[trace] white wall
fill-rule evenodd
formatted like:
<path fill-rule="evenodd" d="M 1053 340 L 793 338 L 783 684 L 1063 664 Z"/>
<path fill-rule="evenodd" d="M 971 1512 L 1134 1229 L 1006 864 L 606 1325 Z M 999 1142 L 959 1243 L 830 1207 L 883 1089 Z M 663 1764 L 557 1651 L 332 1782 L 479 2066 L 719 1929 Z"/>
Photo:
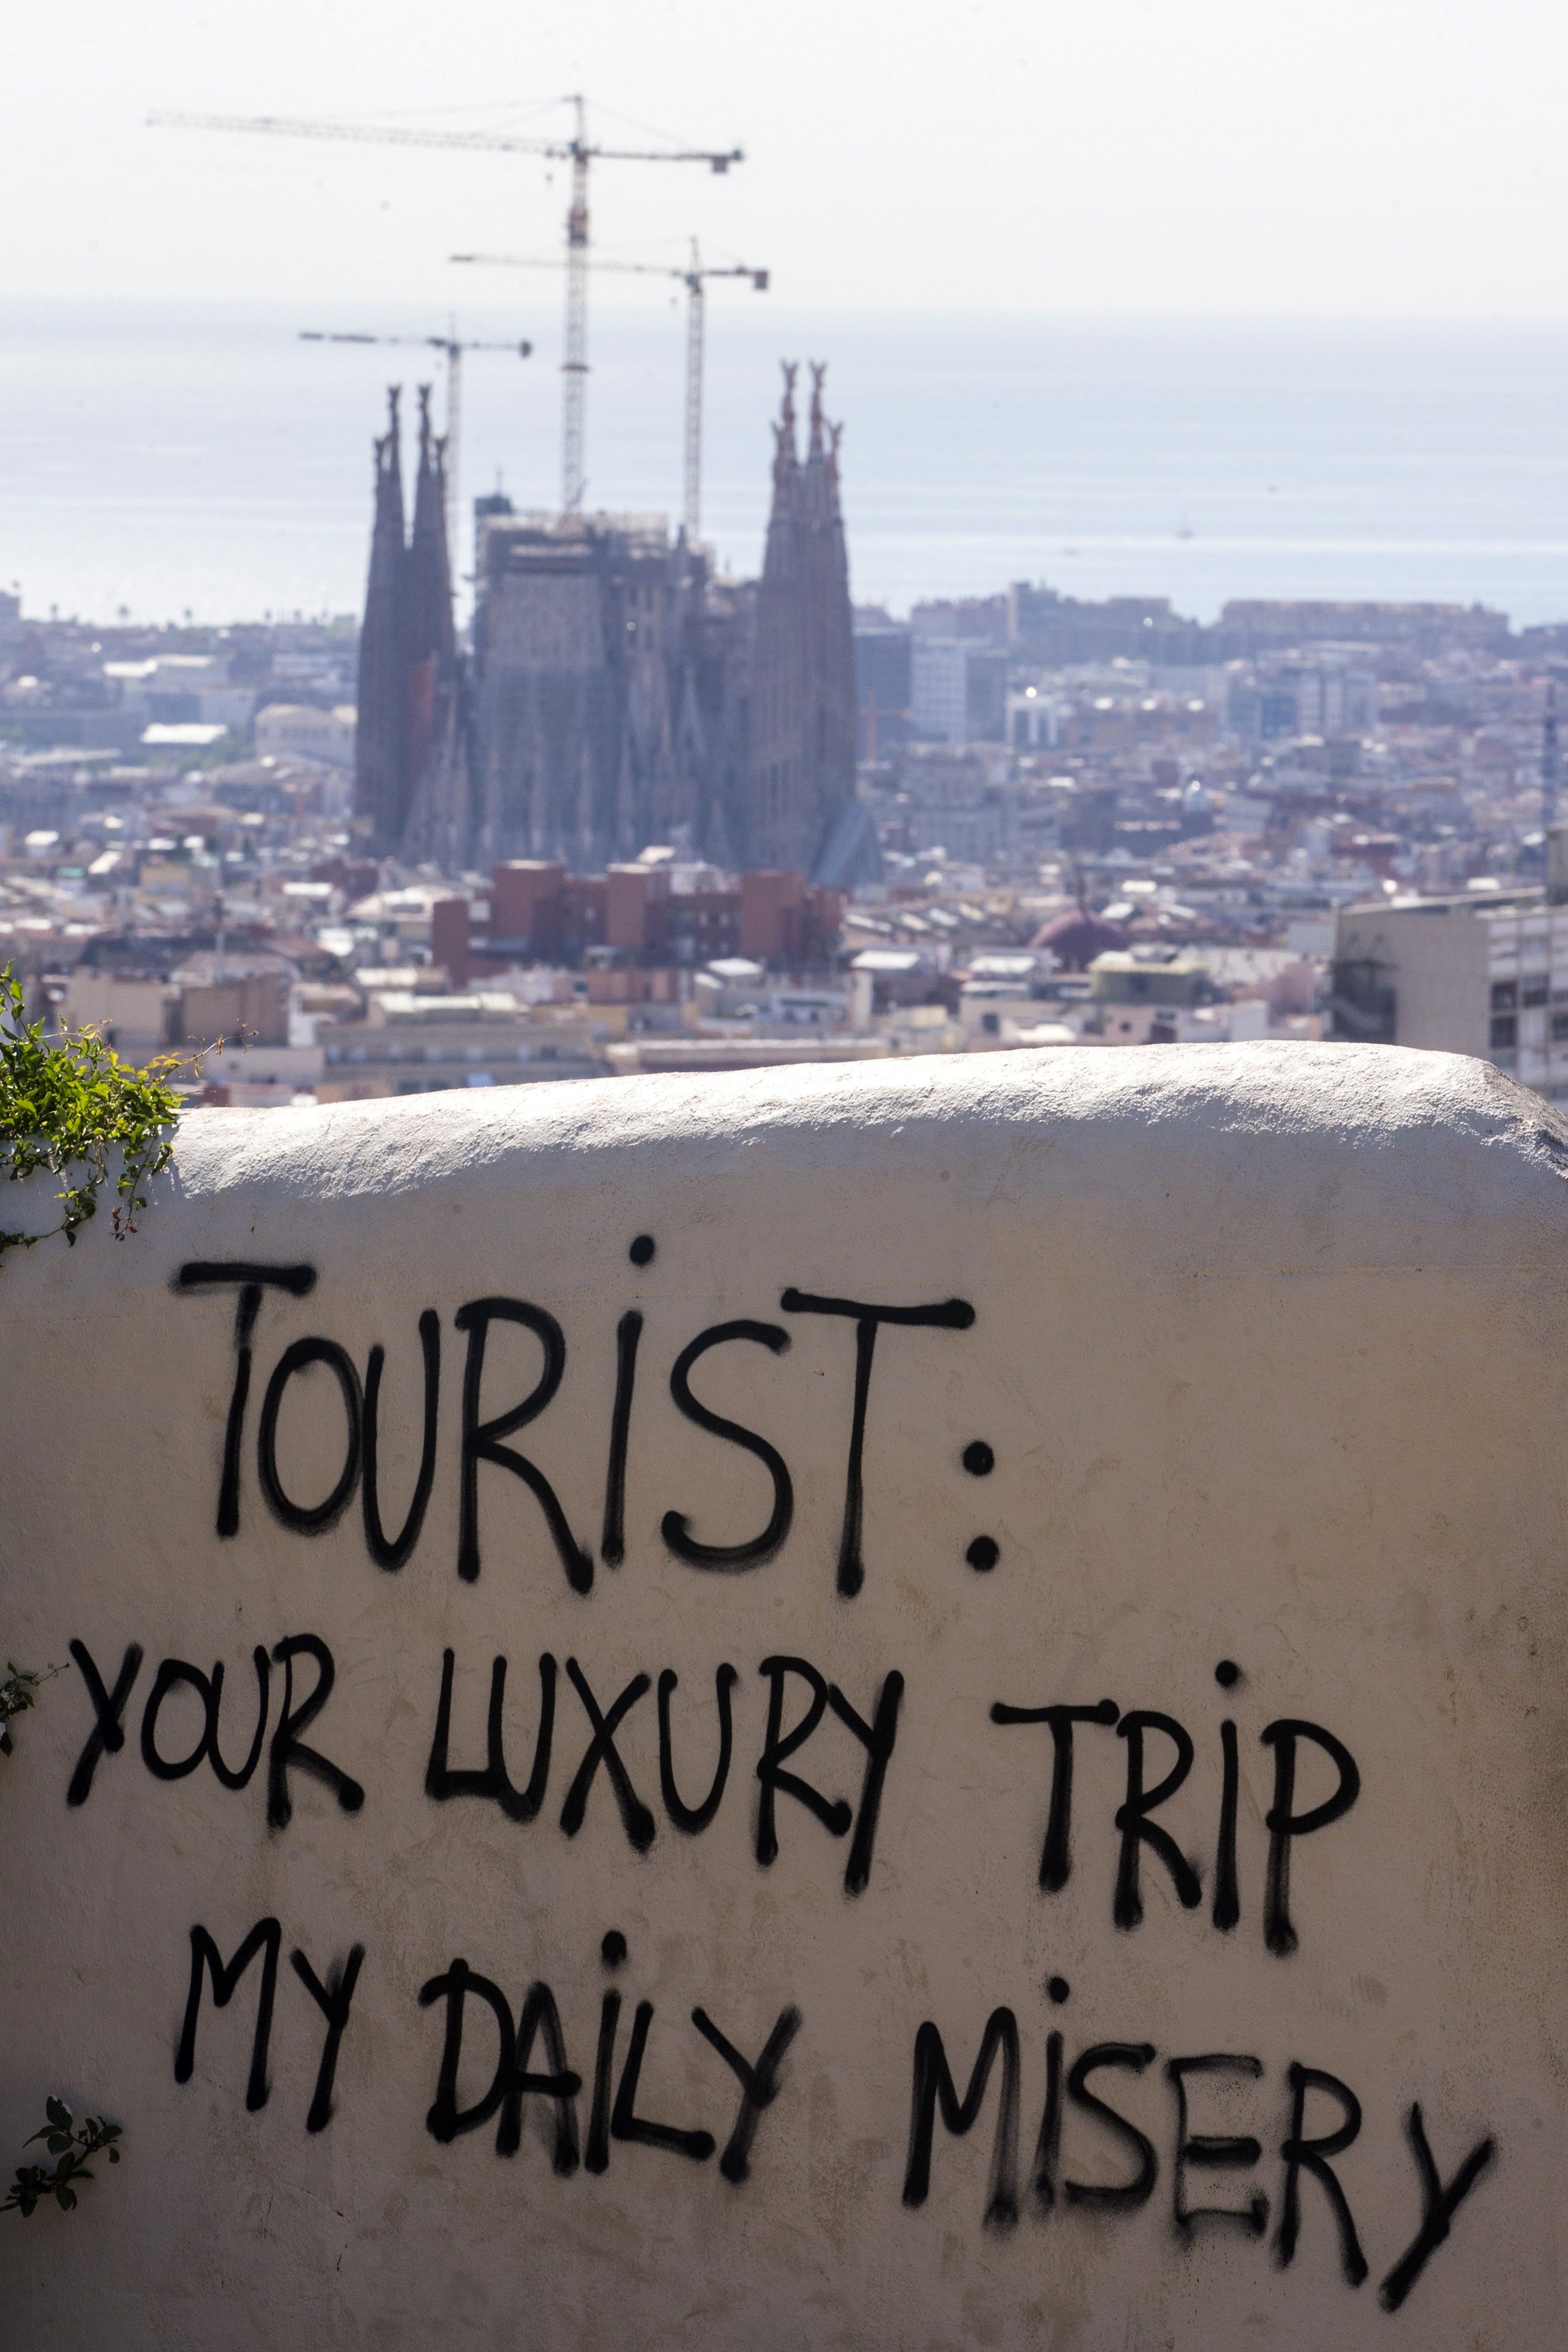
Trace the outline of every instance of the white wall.
<path fill-rule="evenodd" d="M 74 1640 L 128 1696 L 122 1746 L 83 1761 L 96 1716 L 82 1663 L 47 1686 L 1 1766 L 0 2155 L 22 2144 L 47 2092 L 121 2120 L 128 2160 L 84 2189 L 79 2212 L 0 2220 L 16 2345 L 110 2340 L 125 2352 L 819 2347 L 1546 2347 L 1561 2326 L 1565 2051 L 1563 1366 L 1568 1129 L 1479 1066 L 1394 1051 L 1268 1046 L 997 1055 L 258 1114 L 193 1115 L 177 1161 L 131 1242 L 100 1228 L 0 1266 L 0 1655 L 65 1662 Z M 326 1496 L 344 1456 L 346 1417 L 320 1362 L 284 1381 L 270 1508 L 259 1486 L 258 1434 L 286 1349 L 384 1349 L 380 1507 L 394 1532 L 416 1486 L 421 1422 L 419 1318 L 441 1349 L 433 1485 L 407 1562 L 375 1564 L 357 1495 L 310 1533 L 287 1516 Z M 461 1961 L 515 2017 L 545 1983 L 576 2094 L 445 2138 L 437 2093 L 453 1969 Z M 497 1320 L 469 1420 L 497 1421 L 535 1391 L 557 1325 L 565 1353 L 557 1393 L 496 1442 L 535 1465 L 590 1556 L 574 1591 L 535 1494 L 503 1461 L 476 1465 L 479 1573 L 460 1573 L 462 1405 L 476 1301 L 526 1302 L 534 1328 Z M 456 1654 L 448 1769 L 484 1767 L 491 1661 L 506 1659 L 507 1769 L 526 1792 L 535 1755 L 542 1654 L 555 1661 L 553 1742 L 537 1817 L 480 1793 L 429 1794 L 445 1650 Z M 839 1591 L 856 1325 L 810 1303 L 963 1304 L 942 1328 L 879 1327 L 869 1365 L 862 1583 Z M 911 2093 L 935 2031 L 960 2094 L 991 2016 L 1019 2037 L 1016 2110 L 994 2175 L 1002 2061 L 971 2130 L 937 2112 L 927 2185 Z M 199 1929 L 225 1959 L 278 1922 L 266 2098 L 247 2106 L 265 1948 L 217 2010 L 203 1979 L 188 2081 L 175 2080 Z M 1042 1887 L 1054 1738 L 1046 1722 L 997 1722 L 996 1706 L 1095 1706 L 1119 1718 L 1079 1723 L 1068 1876 Z M 1275 1777 L 1294 1739 L 1299 1820 L 1360 1775 L 1343 1817 L 1289 1841 L 1294 1951 L 1266 1939 Z M 224 1670 L 220 1752 L 232 1776 L 258 1720 L 255 1650 L 272 1661 L 255 1776 L 242 1789 L 203 1760 L 193 1685 L 150 1710 L 166 1661 Z M 742 2087 L 693 2012 L 752 2062 L 798 2009 L 746 2179 L 722 2177 Z M 1378 2300 L 1421 2225 L 1418 2108 L 1445 2184 L 1496 2144 L 1391 2316 Z M 858 1824 L 843 1836 L 781 1780 L 758 1853 L 771 1691 L 795 1727 L 814 1685 L 840 1695 L 783 1768 Z M 237 1273 L 266 1271 L 237 1460 L 237 1529 L 216 1533 L 226 1427 L 235 1416 Z M 619 1330 L 642 1317 L 626 1457 L 624 1561 L 603 1545 Z M 733 1752 L 710 1822 L 683 1829 L 660 1785 L 659 1677 L 674 1675 L 668 1758 L 680 1803 L 701 1801 L 719 1754 L 715 1686 L 733 1668 Z M 290 1958 L 322 1982 L 363 1946 L 331 2113 L 310 2121 L 326 2021 Z M 1342 2271 L 1342 2231 L 1323 2179 L 1288 2154 L 1361 2116 L 1332 2165 L 1368 2271 Z M 772 1557 L 692 1565 L 679 1546 L 753 1538 L 787 1467 L 794 1517 Z M 499 2032 L 468 1995 L 455 2099 L 483 2104 Z M 1179 2158 L 1174 2061 L 1224 2055 L 1184 2077 L 1188 2134 L 1247 2145 L 1228 2169 Z M 1124 1842 L 1117 1811 L 1191 1741 L 1184 1783 Z M 626 1704 L 615 1740 L 634 1795 L 592 1775 L 593 1706 Z M 867 1727 L 903 1678 L 873 1837 Z M 752 1448 L 677 1410 L 671 1368 L 703 1334 L 691 1391 Z M 1268 2221 L 1178 2223 L 1176 2200 Z M 325 1643 L 335 1682 L 295 1739 Z M 687 2154 L 646 2137 L 647 2123 L 711 2136 Z"/>

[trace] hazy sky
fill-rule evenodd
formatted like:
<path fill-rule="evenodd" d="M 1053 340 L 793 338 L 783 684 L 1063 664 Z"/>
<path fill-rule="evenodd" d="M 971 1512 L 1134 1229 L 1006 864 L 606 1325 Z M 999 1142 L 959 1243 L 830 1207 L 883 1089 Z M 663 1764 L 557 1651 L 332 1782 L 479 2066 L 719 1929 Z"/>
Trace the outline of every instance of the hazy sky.
<path fill-rule="evenodd" d="M 1563 316 L 1568 309 L 1560 227 L 1568 212 L 1568 142 L 1562 126 L 1568 12 L 1546 0 L 63 0 L 29 9 L 9 0 L 0 48 L 0 290 L 33 295 L 463 300 L 472 281 L 444 257 L 477 246 L 552 250 L 559 237 L 565 179 L 533 159 L 414 153 L 143 129 L 153 106 L 517 127 L 563 91 L 582 88 L 603 106 L 593 127 L 606 142 L 626 134 L 609 109 L 702 145 L 742 143 L 749 161 L 722 181 L 689 167 L 605 164 L 595 175 L 595 235 L 605 251 L 658 253 L 690 232 L 773 269 L 780 300 L 812 309 Z M 636 299 L 606 279 L 595 300 Z M 564 124 L 558 110 L 536 115 L 541 133 Z"/>

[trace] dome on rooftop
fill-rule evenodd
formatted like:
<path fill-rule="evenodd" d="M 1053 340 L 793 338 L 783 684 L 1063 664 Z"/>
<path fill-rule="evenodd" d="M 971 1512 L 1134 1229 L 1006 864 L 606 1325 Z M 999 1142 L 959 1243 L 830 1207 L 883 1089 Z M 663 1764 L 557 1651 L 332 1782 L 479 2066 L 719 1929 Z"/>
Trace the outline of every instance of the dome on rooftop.
<path fill-rule="evenodd" d="M 1043 927 L 1030 941 L 1031 948 L 1049 950 L 1059 968 L 1068 971 L 1083 972 L 1099 954 L 1110 950 L 1122 950 L 1129 946 L 1128 935 L 1120 926 L 1080 908 L 1074 908 Z"/>

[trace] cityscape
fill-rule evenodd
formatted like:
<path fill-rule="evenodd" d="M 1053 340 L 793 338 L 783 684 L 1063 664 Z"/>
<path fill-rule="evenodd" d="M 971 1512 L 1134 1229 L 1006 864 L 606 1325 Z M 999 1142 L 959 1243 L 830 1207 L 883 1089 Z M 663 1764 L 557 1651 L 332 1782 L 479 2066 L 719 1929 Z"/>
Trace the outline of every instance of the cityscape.
<path fill-rule="evenodd" d="M 1558 681 L 1568 675 L 1568 625 L 1520 626 L 1484 605 L 1232 599 L 1206 624 L 1154 597 L 1081 598 L 1028 580 L 895 612 L 854 603 L 841 471 L 853 464 L 853 421 L 834 414 L 830 367 L 782 368 L 765 541 L 756 577 L 729 577 L 704 541 L 657 513 L 515 511 L 504 491 L 475 499 L 472 621 L 458 624 L 447 452 L 427 385 L 394 385 L 381 431 L 367 418 L 369 562 L 360 614 L 213 628 L 37 618 L 20 592 L 0 596 L 0 948 L 50 1025 L 92 1026 L 132 1062 L 175 1053 L 193 1103 L 289 1106 L 548 1079 L 1005 1049 L 1317 1039 L 1427 1046 L 1480 1055 L 1554 1101 L 1568 1098 L 1568 830 L 1558 834 Z"/>
<path fill-rule="evenodd" d="M 6 27 L 0 499 L 0 1572 L 1 2246 L 16 2346 L 104 2341 L 132 2352 L 1552 2352 L 1568 2275 L 1563 1365 L 1568 1359 L 1568 319 L 1558 314 L 1563 12 L 1500 0 L 1481 28 L 1394 0 L 1252 5 L 740 10 L 700 0 L 234 6 L 79 5 Z"/>

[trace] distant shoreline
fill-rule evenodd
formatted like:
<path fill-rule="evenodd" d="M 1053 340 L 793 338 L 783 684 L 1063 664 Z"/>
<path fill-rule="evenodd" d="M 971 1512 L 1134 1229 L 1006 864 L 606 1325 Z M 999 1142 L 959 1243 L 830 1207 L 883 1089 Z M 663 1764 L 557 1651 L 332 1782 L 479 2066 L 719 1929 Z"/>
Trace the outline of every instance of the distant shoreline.
<path fill-rule="evenodd" d="M 1207 621 L 1233 596 L 1486 603 L 1524 626 L 1568 616 L 1568 323 L 849 317 L 715 298 L 710 322 L 705 520 L 721 557 L 743 575 L 757 569 L 767 488 L 767 434 L 781 350 L 827 355 L 831 410 L 845 418 L 845 494 L 856 600 L 904 610 L 917 598 L 994 593 L 1012 579 L 1046 580 L 1071 595 L 1164 594 L 1179 611 Z M 28 612 L 211 623 L 358 608 L 368 542 L 370 445 L 392 357 L 407 383 L 440 371 L 417 355 L 300 345 L 302 327 L 443 327 L 432 310 L 369 305 L 16 303 L 0 307 L 0 587 L 19 583 Z M 588 448 L 589 505 L 675 511 L 679 503 L 679 315 L 604 304 L 595 314 Z M 519 505 L 552 504 L 557 470 L 558 325 L 554 288 L 542 285 L 510 304 L 464 304 L 475 331 L 516 330 L 536 342 L 531 362 L 473 361 L 465 385 L 464 489 L 491 488 L 499 467 Z"/>

